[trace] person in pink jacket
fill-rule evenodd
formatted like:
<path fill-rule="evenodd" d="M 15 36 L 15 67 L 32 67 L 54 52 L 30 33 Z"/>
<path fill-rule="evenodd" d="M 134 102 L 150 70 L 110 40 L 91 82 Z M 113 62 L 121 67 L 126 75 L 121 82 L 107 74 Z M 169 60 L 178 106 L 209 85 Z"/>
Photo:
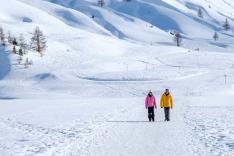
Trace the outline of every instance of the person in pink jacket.
<path fill-rule="evenodd" d="M 149 91 L 148 95 L 147 96 L 145 102 L 145 106 L 147 110 L 148 108 L 148 116 L 150 123 L 152 119 L 153 122 L 155 117 L 154 112 L 154 108 L 157 109 L 156 100 L 155 96 L 153 95 L 152 91 Z"/>

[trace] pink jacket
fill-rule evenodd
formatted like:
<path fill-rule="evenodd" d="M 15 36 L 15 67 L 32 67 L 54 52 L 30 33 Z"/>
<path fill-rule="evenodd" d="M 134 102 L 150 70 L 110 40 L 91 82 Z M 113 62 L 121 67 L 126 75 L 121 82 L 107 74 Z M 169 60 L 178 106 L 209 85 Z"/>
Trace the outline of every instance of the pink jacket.
<path fill-rule="evenodd" d="M 145 102 L 145 106 L 146 108 L 150 107 L 154 107 L 157 108 L 156 101 L 156 100 L 155 96 L 149 97 L 151 96 L 147 96 Z"/>

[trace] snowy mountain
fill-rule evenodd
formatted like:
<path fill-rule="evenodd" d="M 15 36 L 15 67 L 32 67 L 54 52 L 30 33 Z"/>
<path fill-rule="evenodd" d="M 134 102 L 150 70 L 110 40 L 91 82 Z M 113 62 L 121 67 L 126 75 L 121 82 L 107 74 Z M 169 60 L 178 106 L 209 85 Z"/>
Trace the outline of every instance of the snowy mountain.
<path fill-rule="evenodd" d="M 17 155 L 61 155 L 66 156 L 70 155 L 93 156 L 125 155 L 130 156 L 158 155 L 162 156 L 173 155 L 177 156 L 200 155 L 208 156 L 219 155 L 232 156 L 234 147 L 233 107 L 234 91 L 234 30 L 234 1 L 228 0 L 105 0 L 103 6 L 99 5 L 97 0 L 0 0 L 0 27 L 2 27 L 6 37 L 10 34 L 18 38 L 21 33 L 29 44 L 34 28 L 39 27 L 43 32 L 47 41 L 47 48 L 42 57 L 36 52 L 30 49 L 23 57 L 12 53 L 13 46 L 8 43 L 0 46 L 0 155 L 6 156 Z M 168 123 L 163 122 L 163 110 L 159 108 L 160 97 L 165 88 L 169 88 L 173 94 L 175 106 L 172 112 L 172 121 Z M 147 124 L 147 112 L 144 108 L 145 97 L 150 89 L 155 93 L 158 105 L 155 124 Z M 176 32 L 182 36 L 181 46 L 176 46 L 175 39 Z M 230 30 L 223 30 L 226 19 L 230 25 Z M 28 67 L 24 66 L 27 59 L 32 63 Z M 215 31 L 219 37 L 214 41 Z M 20 50 L 18 45 L 15 50 Z"/>
<path fill-rule="evenodd" d="M 121 80 L 125 79 L 134 80 L 152 80 L 164 79 L 176 75 L 179 77 L 184 75 L 176 73 L 167 76 L 168 73 L 162 72 L 152 72 L 147 68 L 157 68 L 163 65 L 166 61 L 154 57 L 170 54 L 177 57 L 189 51 L 200 50 L 198 53 L 217 52 L 233 52 L 233 31 L 224 31 L 222 26 L 226 18 L 233 24 L 232 15 L 233 7 L 231 2 L 222 0 L 214 2 L 210 1 L 160 1 L 128 1 L 112 0 L 106 1 L 104 7 L 99 7 L 96 1 L 76 0 L 53 0 L 49 1 L 37 0 L 11 0 L 1 4 L 1 13 L 0 20 L 5 32 L 10 32 L 16 36 L 22 33 L 29 41 L 32 33 L 36 26 L 40 27 L 46 35 L 48 42 L 48 48 L 43 59 L 39 58 L 33 53 L 29 53 L 27 57 L 35 63 L 29 70 L 22 70 L 17 66 L 12 66 L 13 70 L 7 75 L 9 79 L 21 78 L 26 83 L 30 81 L 35 81 L 46 82 L 41 80 L 39 76 L 52 78 L 58 81 L 76 82 L 80 78 L 86 79 L 105 80 Z M 197 64 L 197 60 L 184 60 L 187 54 L 178 59 L 174 59 L 169 64 L 180 65 L 184 66 Z M 176 48 L 173 39 L 172 32 L 180 32 L 183 37 L 182 47 Z M 214 31 L 218 33 L 219 37 L 218 41 L 213 40 Z M 198 17 L 197 12 L 200 7 L 202 10 L 203 18 Z M 190 55 L 200 55 L 195 52 Z"/>

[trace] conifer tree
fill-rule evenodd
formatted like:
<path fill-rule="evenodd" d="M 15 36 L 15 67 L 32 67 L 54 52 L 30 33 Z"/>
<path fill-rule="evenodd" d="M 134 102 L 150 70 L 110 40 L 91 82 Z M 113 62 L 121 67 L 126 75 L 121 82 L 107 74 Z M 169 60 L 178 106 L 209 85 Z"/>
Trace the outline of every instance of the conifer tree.
<path fill-rule="evenodd" d="M 213 36 L 213 38 L 216 42 L 219 38 L 218 33 L 216 31 Z"/>
<path fill-rule="evenodd" d="M 203 13 L 201 8 L 199 8 L 198 13 L 198 17 L 203 18 Z"/>
<path fill-rule="evenodd" d="M 102 7 L 106 4 L 105 3 L 104 0 L 98 0 L 98 5 Z"/>
<path fill-rule="evenodd" d="M 226 30 L 227 31 L 231 29 L 231 27 L 227 18 L 226 18 L 225 22 L 223 26 L 224 30 Z"/>

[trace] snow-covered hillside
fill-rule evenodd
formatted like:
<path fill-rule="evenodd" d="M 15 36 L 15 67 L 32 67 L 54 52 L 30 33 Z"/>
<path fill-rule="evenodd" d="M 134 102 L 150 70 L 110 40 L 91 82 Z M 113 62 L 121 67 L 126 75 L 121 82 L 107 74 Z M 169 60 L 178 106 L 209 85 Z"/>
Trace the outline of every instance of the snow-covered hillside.
<path fill-rule="evenodd" d="M 23 63 L 18 64 L 19 56 L 12 53 L 12 45 L 0 46 L 0 155 L 7 156 L 24 155 L 67 156 L 71 155 L 92 156 L 127 155 L 142 156 L 146 155 L 175 156 L 201 155 L 208 156 L 218 155 L 230 156 L 234 155 L 234 127 L 233 123 L 234 75 L 234 36 L 233 32 L 234 20 L 234 2 L 230 0 L 162 0 L 106 0 L 103 7 L 99 6 L 95 0 L 0 0 L 0 25 L 6 34 L 10 33 L 17 37 L 22 33 L 29 42 L 36 25 L 39 26 L 46 36 L 48 47 L 42 58 L 38 53 L 31 50 L 22 58 L 22 63 L 28 58 L 33 64 L 27 69 Z M 147 112 L 144 108 L 144 101 L 148 91 L 153 90 L 159 105 L 160 97 L 165 88 L 169 88 L 174 96 L 175 106 L 172 112 L 172 121 L 168 123 L 163 122 L 163 112 L 158 106 L 155 123 L 147 123 Z M 173 40 L 175 31 L 182 34 L 182 46 L 177 47 Z M 232 28 L 226 32 L 222 26 L 227 18 Z M 220 39 L 214 41 L 213 36 L 216 31 Z M 202 18 L 198 16 L 198 9 L 202 10 Z"/>

